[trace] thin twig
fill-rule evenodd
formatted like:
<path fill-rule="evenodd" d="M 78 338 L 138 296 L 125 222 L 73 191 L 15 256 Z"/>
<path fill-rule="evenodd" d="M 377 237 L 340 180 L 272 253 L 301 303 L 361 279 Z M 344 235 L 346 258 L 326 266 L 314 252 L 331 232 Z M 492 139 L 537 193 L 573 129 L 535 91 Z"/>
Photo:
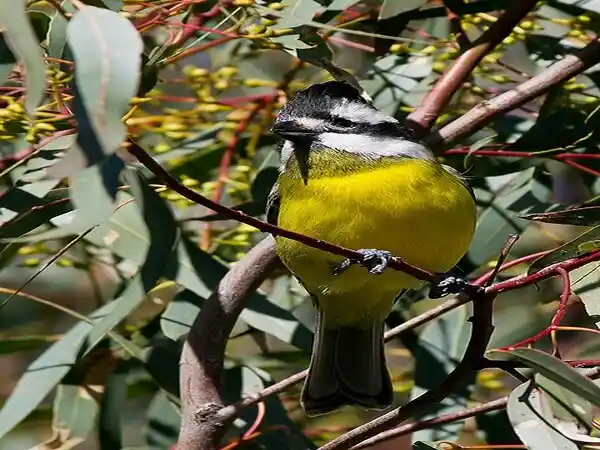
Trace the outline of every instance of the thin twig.
<path fill-rule="evenodd" d="M 430 419 L 411 423 L 383 432 L 351 448 L 355 450 L 363 449 L 388 440 L 419 431 L 436 427 L 468 418 L 485 413 L 503 409 L 506 405 L 508 398 L 504 397 L 499 399 L 495 400 L 469 408 L 460 411 L 455 413 L 451 413 Z"/>
<path fill-rule="evenodd" d="M 474 42 L 472 46 L 458 57 L 454 63 L 440 78 L 419 106 L 406 118 L 406 124 L 421 135 L 430 130 L 434 122 L 457 89 L 467 80 L 473 70 L 482 59 L 508 36 L 516 25 L 535 7 L 537 0 L 521 0 L 512 4 L 499 19 Z"/>
<path fill-rule="evenodd" d="M 439 132 L 433 133 L 424 140 L 432 147 L 446 147 L 461 138 L 469 135 L 482 128 L 494 118 L 518 107 L 548 92 L 549 89 L 564 82 L 582 72 L 600 61 L 600 44 L 599 40 L 594 40 L 583 48 L 567 56 L 552 65 L 543 72 L 520 84 L 513 89 L 479 104 L 457 119 L 442 128 Z"/>

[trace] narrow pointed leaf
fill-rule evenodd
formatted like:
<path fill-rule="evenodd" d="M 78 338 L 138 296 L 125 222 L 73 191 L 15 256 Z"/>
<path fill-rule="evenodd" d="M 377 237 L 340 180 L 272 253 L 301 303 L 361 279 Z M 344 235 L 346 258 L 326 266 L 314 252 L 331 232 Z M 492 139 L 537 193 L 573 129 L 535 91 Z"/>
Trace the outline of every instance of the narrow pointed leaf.
<path fill-rule="evenodd" d="M 525 364 L 536 372 L 541 374 L 570 391 L 578 395 L 596 406 L 600 407 L 600 387 L 577 371 L 560 360 L 547 353 L 534 349 L 520 348 L 509 350 L 495 350 L 487 352 L 486 356 L 491 359 L 501 360 L 510 359 L 515 359 Z"/>
<path fill-rule="evenodd" d="M 46 83 L 45 65 L 42 50 L 34 30 L 28 18 L 26 10 L 26 2 L 22 0 L 0 0 L 0 27 L 4 30 L 3 34 L 9 47 L 18 60 L 23 62 L 26 74 L 27 97 L 25 101 L 25 108 L 29 115 L 33 115 L 35 109 L 42 100 Z"/>

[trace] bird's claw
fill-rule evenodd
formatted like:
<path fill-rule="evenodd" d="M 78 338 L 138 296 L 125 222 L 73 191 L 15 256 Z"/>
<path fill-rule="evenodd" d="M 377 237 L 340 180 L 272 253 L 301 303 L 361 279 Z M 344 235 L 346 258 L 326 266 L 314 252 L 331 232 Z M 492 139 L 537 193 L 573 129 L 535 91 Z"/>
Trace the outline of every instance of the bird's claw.
<path fill-rule="evenodd" d="M 440 275 L 440 281 L 431 285 L 429 296 L 430 299 L 436 299 L 452 294 L 462 294 L 460 293 L 468 294 L 480 288 L 472 285 L 466 280 L 462 278 L 449 275 Z"/>
<path fill-rule="evenodd" d="M 389 262 L 393 260 L 392 254 L 388 251 L 373 249 L 361 249 L 356 251 L 362 255 L 362 260 L 356 260 L 348 258 L 333 267 L 333 274 L 338 275 L 348 269 L 351 265 L 358 264 L 368 269 L 369 273 L 376 275 L 382 274 L 388 266 Z"/>

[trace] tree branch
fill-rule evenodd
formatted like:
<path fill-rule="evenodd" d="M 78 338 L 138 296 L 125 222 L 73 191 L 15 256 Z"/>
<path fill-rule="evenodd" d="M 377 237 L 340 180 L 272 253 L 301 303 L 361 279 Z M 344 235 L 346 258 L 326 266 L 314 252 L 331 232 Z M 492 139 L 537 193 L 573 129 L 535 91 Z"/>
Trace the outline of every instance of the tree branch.
<path fill-rule="evenodd" d="M 432 125 L 458 88 L 466 81 L 473 70 L 481 60 L 507 37 L 518 23 L 535 7 L 537 0 L 521 0 L 513 3 L 511 7 L 505 11 L 500 18 L 473 43 L 471 47 L 459 56 L 454 63 L 439 79 L 420 105 L 406 118 L 406 125 L 414 130 L 421 136 L 431 129 Z"/>
<path fill-rule="evenodd" d="M 479 104 L 460 117 L 444 127 L 438 132 L 433 133 L 425 139 L 426 143 L 433 147 L 447 147 L 458 139 L 469 135 L 483 127 L 498 115 L 503 114 L 520 106 L 544 94 L 551 88 L 577 75 L 600 61 L 600 43 L 597 39 L 583 48 L 563 58 L 538 75 L 522 83 L 513 89 Z"/>
<path fill-rule="evenodd" d="M 228 422 L 218 412 L 225 406 L 219 393 L 225 347 L 232 329 L 248 297 L 260 284 L 278 261 L 275 255 L 275 239 L 269 235 L 259 243 L 223 277 L 215 291 L 206 301 L 194 322 L 184 345 L 180 361 L 180 381 L 182 409 L 182 424 L 177 446 L 177 450 L 218 450 Z"/>

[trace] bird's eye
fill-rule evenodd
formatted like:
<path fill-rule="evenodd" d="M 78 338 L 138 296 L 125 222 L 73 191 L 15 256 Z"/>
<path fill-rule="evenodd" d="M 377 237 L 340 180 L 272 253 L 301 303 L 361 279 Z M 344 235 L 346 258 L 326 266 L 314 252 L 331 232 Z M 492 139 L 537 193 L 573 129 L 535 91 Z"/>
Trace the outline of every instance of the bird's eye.
<path fill-rule="evenodd" d="M 350 128 L 354 126 L 354 123 L 350 120 L 340 117 L 331 117 L 331 122 L 334 126 L 342 128 Z"/>

